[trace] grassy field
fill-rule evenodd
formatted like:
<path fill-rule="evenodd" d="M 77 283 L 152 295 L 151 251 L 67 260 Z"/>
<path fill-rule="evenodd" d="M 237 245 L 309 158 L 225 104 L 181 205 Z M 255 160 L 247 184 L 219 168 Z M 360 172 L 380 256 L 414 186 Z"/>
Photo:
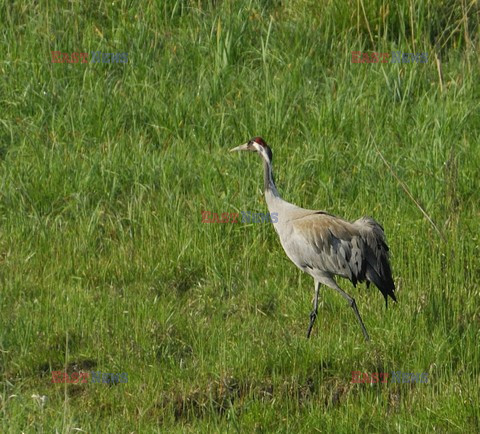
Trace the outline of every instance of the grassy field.
<path fill-rule="evenodd" d="M 0 337 L 0 432 L 14 432 L 479 432 L 480 428 L 480 239 L 480 114 L 479 5 L 469 0 L 407 1 L 162 1 L 30 2 L 0 2 Z M 372 340 L 366 344 L 351 309 L 337 293 L 323 289 L 319 314 L 311 340 L 305 339 L 314 282 L 288 261 L 271 224 L 201 224 L 201 212 L 266 212 L 261 162 L 257 156 L 230 154 L 228 150 L 259 134 L 272 146 L 277 185 L 284 199 L 306 208 L 323 209 L 351 220 L 368 214 L 383 224 L 389 242 L 398 301 L 385 310 L 383 298 L 377 288 L 338 281 L 356 300 Z M 352 371 L 428 373 L 428 384 L 352 384 Z M 128 373 L 128 383 L 53 384 L 53 371 Z M 128 53 L 128 63 L 51 63 L 51 51 Z M 351 51 L 428 53 L 427 63 L 351 63 Z M 420 205 L 439 230 L 421 213 Z"/>

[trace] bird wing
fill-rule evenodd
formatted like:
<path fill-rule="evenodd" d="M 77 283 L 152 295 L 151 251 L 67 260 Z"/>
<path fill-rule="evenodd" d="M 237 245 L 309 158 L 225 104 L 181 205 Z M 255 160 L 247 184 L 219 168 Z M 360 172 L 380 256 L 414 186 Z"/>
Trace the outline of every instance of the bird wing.
<path fill-rule="evenodd" d="M 290 222 L 291 232 L 286 248 L 290 249 L 299 260 L 293 260 L 297 265 L 314 269 L 329 275 L 339 275 L 350 279 L 354 285 L 365 278 L 365 265 L 362 259 L 363 240 L 359 235 L 359 231 L 352 223 L 323 212 L 317 212 Z"/>

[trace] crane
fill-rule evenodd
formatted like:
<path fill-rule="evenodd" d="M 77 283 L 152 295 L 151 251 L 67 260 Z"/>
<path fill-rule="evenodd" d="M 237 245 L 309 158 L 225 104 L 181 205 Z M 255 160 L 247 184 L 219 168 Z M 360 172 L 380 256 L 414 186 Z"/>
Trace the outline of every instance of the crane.
<path fill-rule="evenodd" d="M 295 265 L 314 279 L 314 288 L 313 309 L 310 314 L 310 320 L 306 338 L 309 338 L 318 313 L 318 302 L 320 286 L 322 284 L 338 292 L 351 306 L 367 341 L 370 339 L 354 299 L 340 288 L 334 279 L 334 275 L 349 279 L 355 287 L 358 282 L 366 282 L 367 288 L 372 281 L 384 296 L 386 307 L 388 307 L 388 296 L 396 302 L 395 287 L 389 261 L 389 251 L 382 226 L 371 217 L 363 217 L 352 222 L 347 221 L 324 211 L 304 209 L 282 199 L 275 185 L 272 168 L 273 155 L 270 148 L 261 137 L 256 137 L 229 151 L 250 151 L 258 153 L 263 160 L 264 170 L 264 189 L 267 206 L 271 215 L 277 213 L 277 221 L 274 226 L 286 255 Z"/>

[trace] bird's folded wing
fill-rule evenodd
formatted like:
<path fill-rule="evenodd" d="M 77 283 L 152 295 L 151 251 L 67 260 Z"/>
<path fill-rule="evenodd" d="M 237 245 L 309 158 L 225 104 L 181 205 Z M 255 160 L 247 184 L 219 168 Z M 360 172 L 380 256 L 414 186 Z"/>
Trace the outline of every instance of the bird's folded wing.
<path fill-rule="evenodd" d="M 359 280 L 364 280 L 365 267 L 362 254 L 364 244 L 357 228 L 351 223 L 331 215 L 316 213 L 290 222 L 291 228 L 291 235 L 288 241 L 289 247 L 294 253 L 306 266 L 331 275 L 335 274 L 348 278 L 355 284 Z"/>

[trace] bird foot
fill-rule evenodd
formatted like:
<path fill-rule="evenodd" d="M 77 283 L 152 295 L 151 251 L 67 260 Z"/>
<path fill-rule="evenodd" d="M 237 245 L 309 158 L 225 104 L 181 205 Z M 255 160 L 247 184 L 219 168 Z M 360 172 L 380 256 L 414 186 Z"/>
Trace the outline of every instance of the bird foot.
<path fill-rule="evenodd" d="M 315 321 L 317 316 L 317 313 L 314 309 L 310 314 L 310 322 L 309 327 L 307 333 L 307 338 L 309 338 Z"/>

